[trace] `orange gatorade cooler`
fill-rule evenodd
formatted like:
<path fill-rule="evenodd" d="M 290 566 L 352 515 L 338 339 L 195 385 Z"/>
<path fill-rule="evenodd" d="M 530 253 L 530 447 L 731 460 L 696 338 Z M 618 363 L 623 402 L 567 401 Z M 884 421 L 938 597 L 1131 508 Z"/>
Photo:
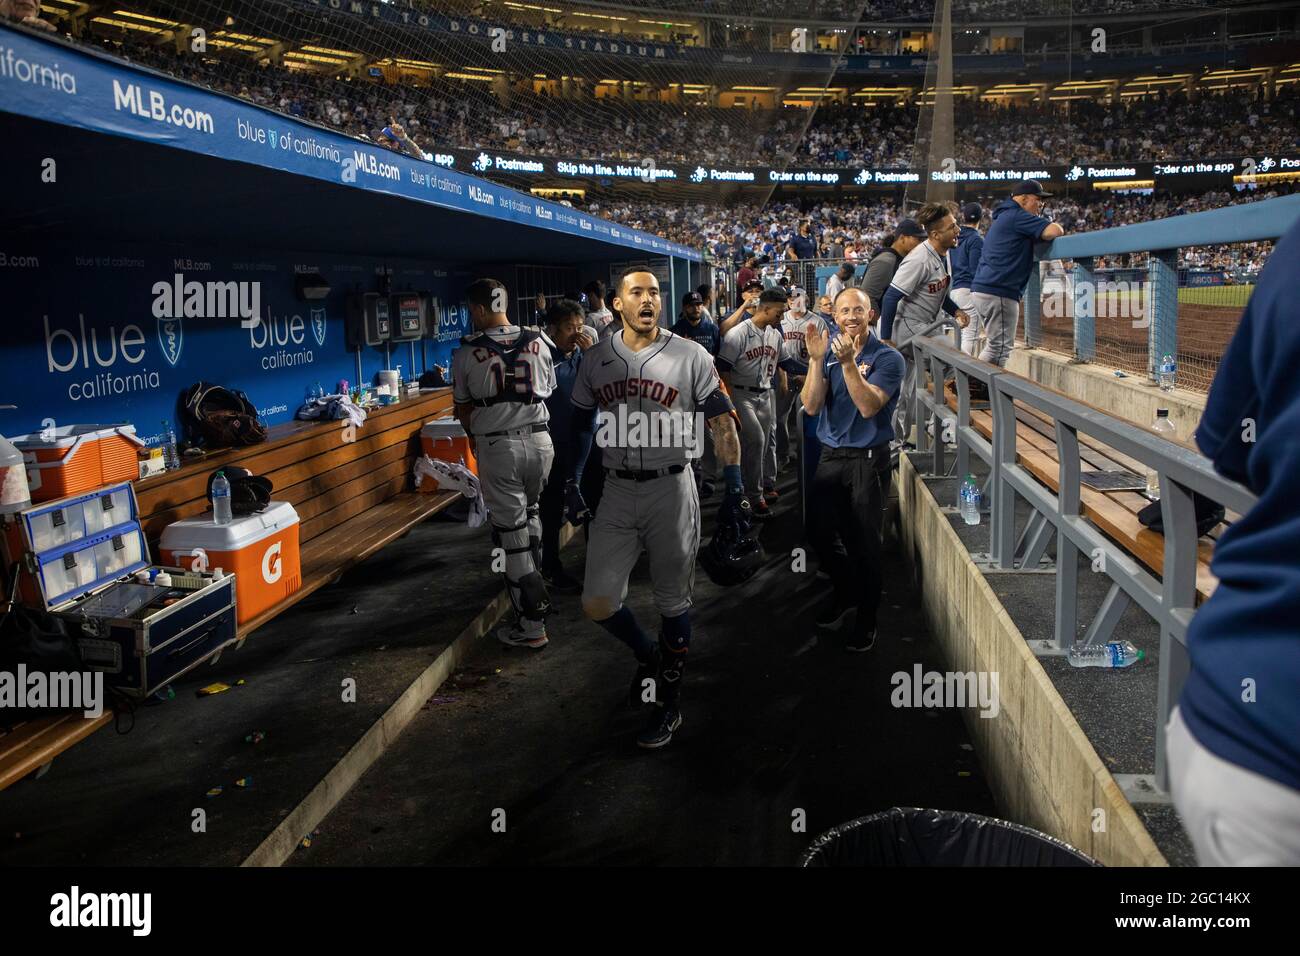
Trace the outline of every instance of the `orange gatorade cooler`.
<path fill-rule="evenodd" d="M 453 417 L 446 417 L 426 423 L 420 431 L 423 454 L 431 458 L 464 465 L 477 476 L 477 469 L 475 457 L 469 446 L 469 439 L 459 421 Z M 434 493 L 439 490 L 437 481 L 431 478 L 426 478 L 418 484 L 418 491 L 425 493 Z"/>
<path fill-rule="evenodd" d="M 191 570 L 199 560 L 199 570 L 221 569 L 236 575 L 235 588 L 238 624 L 243 624 L 296 592 L 301 586 L 298 515 L 290 503 L 272 501 L 264 512 L 232 519 L 228 525 L 215 525 L 210 512 L 198 517 L 174 522 L 164 529 L 160 543 L 161 563 Z M 195 556 L 196 549 L 204 553 Z"/>
<path fill-rule="evenodd" d="M 138 450 L 145 447 L 132 425 L 67 425 L 32 434 L 13 437 L 9 440 L 23 454 L 31 500 L 37 503 L 91 491 L 115 482 L 134 480 L 139 477 Z"/>

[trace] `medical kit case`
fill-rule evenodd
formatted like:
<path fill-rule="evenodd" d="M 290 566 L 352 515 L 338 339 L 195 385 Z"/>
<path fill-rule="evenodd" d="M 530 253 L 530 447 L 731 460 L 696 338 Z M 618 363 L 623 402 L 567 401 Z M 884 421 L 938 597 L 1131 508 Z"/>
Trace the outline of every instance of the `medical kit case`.
<path fill-rule="evenodd" d="M 167 567 L 170 585 L 136 580 L 140 572 L 155 576 L 132 485 L 128 482 L 30 507 L 6 519 L 5 538 L 10 559 L 20 562 L 19 594 L 26 604 L 42 608 L 67 622 L 88 670 L 104 672 L 106 683 L 132 696 L 145 697 L 218 654 L 236 640 L 235 576 Z"/>

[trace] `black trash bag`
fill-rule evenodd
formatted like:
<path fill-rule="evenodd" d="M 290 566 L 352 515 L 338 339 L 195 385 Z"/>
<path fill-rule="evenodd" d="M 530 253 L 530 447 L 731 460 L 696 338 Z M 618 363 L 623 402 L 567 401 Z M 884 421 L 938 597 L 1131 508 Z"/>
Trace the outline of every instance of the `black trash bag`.
<path fill-rule="evenodd" d="M 1205 536 L 1224 520 L 1226 513 L 1224 506 L 1201 494 L 1193 492 L 1193 501 L 1198 537 Z M 1163 522 L 1161 502 L 1155 501 L 1142 508 L 1137 515 L 1141 524 L 1155 532 L 1163 534 Z"/>
<path fill-rule="evenodd" d="M 1091 858 L 1055 838 L 1020 825 L 971 813 L 913 808 L 894 808 L 835 827 L 817 838 L 799 860 L 802 867 L 889 866 L 1062 866 L 1079 867 L 1100 866 Z"/>

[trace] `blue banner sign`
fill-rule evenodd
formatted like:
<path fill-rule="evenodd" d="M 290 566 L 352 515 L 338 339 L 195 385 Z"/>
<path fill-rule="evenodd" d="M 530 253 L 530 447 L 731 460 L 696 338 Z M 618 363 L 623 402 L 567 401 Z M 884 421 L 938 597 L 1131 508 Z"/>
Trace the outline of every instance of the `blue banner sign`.
<path fill-rule="evenodd" d="M 649 234 L 622 227 L 615 236 L 610 222 L 509 188 L 337 134 L 255 106 L 51 40 L 0 28 L 0 110 L 43 120 L 177 148 L 411 199 L 494 219 L 581 236 L 636 249 L 700 261 L 700 252 Z"/>

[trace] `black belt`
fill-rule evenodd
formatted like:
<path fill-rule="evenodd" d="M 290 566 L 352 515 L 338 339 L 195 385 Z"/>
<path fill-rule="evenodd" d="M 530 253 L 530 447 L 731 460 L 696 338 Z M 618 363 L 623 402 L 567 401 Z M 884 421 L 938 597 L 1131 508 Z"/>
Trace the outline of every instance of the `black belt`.
<path fill-rule="evenodd" d="M 848 446 L 843 446 L 827 449 L 823 456 L 825 458 L 840 457 L 865 458 L 869 460 L 885 455 L 890 455 L 890 442 L 885 442 L 867 448 Z"/>
<path fill-rule="evenodd" d="M 485 438 L 498 437 L 517 434 L 539 433 L 548 431 L 548 427 L 546 423 L 534 423 L 533 425 L 517 429 L 505 430 L 476 435 L 475 438 Z"/>
<path fill-rule="evenodd" d="M 640 482 L 681 473 L 685 470 L 685 466 L 679 464 L 656 470 L 637 471 L 633 470 L 619 470 L 606 468 L 605 472 L 607 476 L 615 477 Z"/>
<path fill-rule="evenodd" d="M 771 387 L 759 388 L 741 385 L 734 385 L 735 388 L 758 393 L 763 393 L 771 390 Z"/>

